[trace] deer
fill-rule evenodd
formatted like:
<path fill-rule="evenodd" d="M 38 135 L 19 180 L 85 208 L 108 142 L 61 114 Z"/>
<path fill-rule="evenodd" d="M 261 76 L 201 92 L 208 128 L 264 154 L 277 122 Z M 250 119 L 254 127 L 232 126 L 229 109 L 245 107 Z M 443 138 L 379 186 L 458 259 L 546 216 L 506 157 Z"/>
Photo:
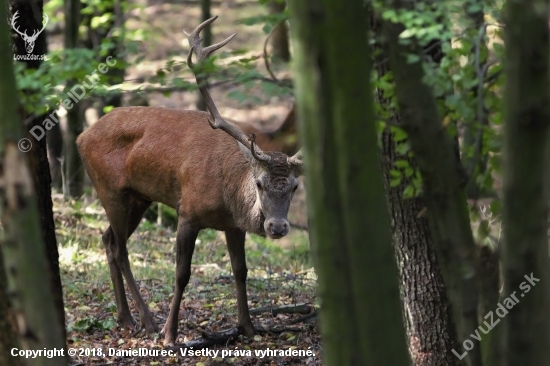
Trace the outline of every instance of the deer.
<path fill-rule="evenodd" d="M 234 124 L 222 118 L 210 94 L 208 87 L 192 59 L 194 53 L 199 64 L 215 51 L 226 45 L 236 34 L 214 45 L 203 47 L 199 32 L 216 20 L 217 15 L 203 22 L 190 34 L 184 32 L 191 47 L 187 59 L 209 112 L 149 107 L 127 107 L 115 108 L 78 136 L 77 145 L 85 168 L 105 210 L 109 226 L 102 236 L 114 290 L 117 309 L 117 321 L 124 327 L 144 330 L 148 337 L 159 330 L 136 284 L 128 261 L 127 240 L 139 224 L 146 209 L 154 202 L 160 202 L 174 208 L 179 216 L 176 234 L 176 282 L 169 315 L 163 328 L 165 346 L 174 346 L 178 330 L 178 314 L 183 294 L 191 275 L 191 261 L 199 231 L 208 228 L 224 232 L 236 285 L 239 331 L 250 338 L 255 334 L 248 308 L 246 287 L 247 271 L 244 246 L 246 232 L 262 235 L 274 239 L 282 238 L 289 233 L 290 227 L 287 217 L 291 200 L 298 186 L 298 178 L 302 173 L 302 154 L 300 149 L 293 157 L 277 151 L 262 151 L 255 143 L 254 135 L 249 137 Z M 138 327 L 129 309 L 124 287 L 124 278 L 136 304 L 140 319 Z"/>

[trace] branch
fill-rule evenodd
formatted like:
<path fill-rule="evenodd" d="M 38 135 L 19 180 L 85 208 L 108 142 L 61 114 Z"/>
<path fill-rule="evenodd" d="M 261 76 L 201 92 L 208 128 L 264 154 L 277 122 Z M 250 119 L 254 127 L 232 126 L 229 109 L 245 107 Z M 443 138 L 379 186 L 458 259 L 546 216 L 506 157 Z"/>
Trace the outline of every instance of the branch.
<path fill-rule="evenodd" d="M 303 303 L 301 304 L 284 305 L 275 307 L 270 306 L 266 307 L 251 309 L 250 312 L 251 315 L 258 315 L 264 313 L 270 313 L 274 316 L 281 314 L 309 314 L 312 310 L 312 306 L 307 304 Z"/>

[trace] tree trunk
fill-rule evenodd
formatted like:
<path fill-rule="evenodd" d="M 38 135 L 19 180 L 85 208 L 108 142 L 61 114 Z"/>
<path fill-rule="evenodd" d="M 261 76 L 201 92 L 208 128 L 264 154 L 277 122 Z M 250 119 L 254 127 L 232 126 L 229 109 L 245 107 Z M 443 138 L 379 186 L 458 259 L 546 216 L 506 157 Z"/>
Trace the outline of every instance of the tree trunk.
<path fill-rule="evenodd" d="M 422 198 L 404 199 L 402 194 L 405 184 L 392 188 L 388 188 L 388 199 L 391 215 L 395 253 L 400 269 L 400 284 L 406 333 L 409 351 L 413 366 L 452 366 L 457 364 L 457 358 L 452 354 L 451 350 L 456 347 L 457 341 L 454 327 L 451 317 L 451 311 L 442 277 L 433 247 L 433 241 L 427 220 L 421 213 L 425 208 Z M 384 135 L 384 171 L 389 172 L 390 164 L 403 157 L 397 157 L 389 134 Z M 389 176 L 386 176 L 386 182 L 389 183 Z"/>
<path fill-rule="evenodd" d="M 4 236 L 0 246 L 3 256 L 8 283 L 8 291 L 18 325 L 19 343 L 22 348 L 30 350 L 57 349 L 62 353 L 65 343 L 63 332 L 56 310 L 51 286 L 44 285 L 44 281 L 49 278 L 49 270 L 43 238 L 40 219 L 43 212 L 39 213 L 36 197 L 33 192 L 33 181 L 31 177 L 34 173 L 29 169 L 27 160 L 18 147 L 18 142 L 22 136 L 15 81 L 13 70 L 7 21 L 0 21 L 0 69 L 2 69 L 0 87 L 0 145 L 0 217 L 4 230 Z M 20 1 L 17 5 L 12 4 L 12 9 L 16 7 L 21 18 L 35 19 L 31 14 L 41 15 L 42 2 L 26 3 L 26 13 Z M 39 357 L 25 360 L 27 365 L 60 365 L 67 364 L 66 358 L 60 356 L 55 358 Z M 6 6 L 0 6 L 0 19 L 7 19 Z M 42 24 L 34 21 L 32 29 L 40 29 Z M 39 11 L 32 12 L 32 6 L 37 6 Z M 46 159 L 45 171 L 49 173 Z M 33 27 L 39 23 L 39 28 Z M 44 201 L 38 203 L 44 205 Z"/>
<path fill-rule="evenodd" d="M 0 244 L 0 365 L 12 365 L 17 366 L 22 365 L 22 359 L 11 355 L 11 348 L 19 348 L 17 341 L 17 335 L 10 321 L 13 317 L 13 311 L 10 307 L 9 300 L 7 293 L 7 281 L 5 273 L 4 264 L 1 247 L 4 244 Z"/>
<path fill-rule="evenodd" d="M 62 132 L 59 123 L 56 123 L 46 135 L 47 143 L 48 157 L 49 155 L 50 172 L 52 180 L 52 187 L 60 191 L 62 190 L 62 170 L 63 148 L 64 144 Z M 58 113 L 54 112 L 57 120 L 57 114 Z"/>
<path fill-rule="evenodd" d="M 38 204 L 42 241 L 45 245 L 45 249 L 50 269 L 50 288 L 54 298 L 59 324 L 65 338 L 65 315 L 64 311 L 62 287 L 59 268 L 59 257 L 53 217 L 53 206 L 51 198 L 51 182 L 50 169 L 47 154 L 46 139 L 36 140 L 28 132 L 26 137 L 32 142 L 32 149 L 27 152 L 31 174 Z M 11 15 L 17 12 L 22 23 L 18 23 L 22 29 L 41 29 L 42 25 L 43 2 L 39 0 L 33 1 L 16 1 L 11 3 Z M 39 55 L 45 53 L 46 43 L 44 31 L 36 40 L 33 53 Z M 47 116 L 38 116 L 27 118 L 26 113 L 23 117 L 27 119 L 28 123 L 26 127 L 28 131 L 35 126 L 41 126 Z M 14 50 L 17 55 L 26 54 L 24 40 L 18 35 L 14 35 Z M 39 68 L 41 60 L 25 62 L 28 68 Z"/>
<path fill-rule="evenodd" d="M 422 58 L 422 49 L 413 41 L 409 46 L 404 46 L 399 43 L 399 35 L 404 28 L 398 24 L 384 23 L 384 31 L 388 40 L 390 68 L 393 72 L 399 108 L 402 120 L 402 127 L 406 131 L 419 168 L 422 174 L 426 211 L 434 241 L 436 251 L 451 301 L 454 321 L 457 328 L 457 334 L 460 341 L 467 341 L 478 326 L 477 306 L 478 306 L 476 249 L 471 230 L 463 185 L 464 177 L 454 144 L 446 129 L 442 128 L 436 101 L 429 86 L 422 81 L 424 74 L 421 63 L 407 63 L 406 54 L 415 54 Z M 466 365 L 471 366 L 481 365 L 481 357 L 480 344 L 475 345 L 467 351 L 455 350 L 459 357 L 465 357 Z M 396 8 L 404 9 L 404 2 L 398 1 L 393 3 Z"/>
<path fill-rule="evenodd" d="M 83 130 L 84 120 L 84 112 L 81 104 L 75 102 L 72 107 L 67 109 L 67 129 L 65 139 L 65 184 L 64 193 L 76 198 L 80 197 L 83 193 L 84 175 L 84 170 L 81 158 L 76 145 L 76 139 Z M 65 49 L 78 48 L 79 38 L 80 15 L 81 5 L 81 0 L 65 0 L 65 12 L 66 16 L 65 35 Z M 77 83 L 74 81 L 68 81 L 69 88 Z"/>
<path fill-rule="evenodd" d="M 548 249 L 547 199 L 544 184 L 549 164 L 546 147 L 550 124 L 550 68 L 549 64 L 550 54 L 549 46 L 550 40 L 548 22 L 549 0 L 529 0 L 525 1 L 509 0 L 505 7 L 506 25 L 505 31 L 507 83 L 505 93 L 504 157 L 503 186 L 503 240 L 502 260 L 504 283 L 504 295 L 509 301 L 515 292 L 515 297 L 507 307 L 509 311 L 503 319 L 503 355 L 504 365 L 538 366 L 550 364 L 550 352 L 548 348 L 550 341 L 550 294 L 548 290 L 550 282 L 550 267 Z"/>
<path fill-rule="evenodd" d="M 393 187 L 391 183 L 395 178 L 390 172 L 396 169 L 396 160 L 406 160 L 412 170 L 418 168 L 414 158 L 398 154 L 393 136 L 388 126 L 382 134 L 382 167 L 392 226 L 394 248 L 400 274 L 400 289 L 403 306 L 403 314 L 409 352 L 413 366 L 455 366 L 457 359 L 450 350 L 457 345 L 456 332 L 452 320 L 450 306 L 444 282 L 435 253 L 434 244 L 427 219 L 424 213 L 425 203 L 422 197 L 405 198 L 403 194 L 406 187 L 411 183 L 411 179 L 402 174 L 400 184 Z M 375 90 L 375 97 L 384 110 L 390 112 L 392 124 L 399 124 L 400 120 L 399 112 L 393 109 L 381 90 Z M 376 63 L 379 78 L 385 75 L 388 71 L 387 54 L 382 47 L 377 46 L 382 52 Z M 371 18 L 371 23 L 377 38 L 381 36 L 381 23 Z M 440 47 L 430 47 L 432 53 L 437 53 L 436 61 L 440 61 Z"/>
<path fill-rule="evenodd" d="M 295 58 L 298 113 L 306 167 L 310 237 L 318 274 L 319 294 L 322 303 L 321 314 L 321 329 L 325 365 L 407 365 L 407 356 L 399 300 L 397 273 L 393 253 L 374 125 L 370 84 L 371 62 L 367 36 L 367 29 L 361 2 L 324 1 L 304 0 L 289 2 Z"/>

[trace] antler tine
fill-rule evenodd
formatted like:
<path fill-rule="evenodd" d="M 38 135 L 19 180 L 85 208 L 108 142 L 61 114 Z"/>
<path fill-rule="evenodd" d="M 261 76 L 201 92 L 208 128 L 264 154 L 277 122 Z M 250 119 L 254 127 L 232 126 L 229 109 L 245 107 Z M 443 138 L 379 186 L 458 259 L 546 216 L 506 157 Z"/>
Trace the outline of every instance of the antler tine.
<path fill-rule="evenodd" d="M 296 154 L 291 157 L 288 158 L 288 163 L 296 168 L 301 172 L 303 167 L 303 153 L 301 148 Z"/>
<path fill-rule="evenodd" d="M 257 155 L 256 150 L 257 145 L 255 143 L 256 135 L 253 133 L 252 132 L 249 136 L 248 142 L 249 140 L 251 145 L 250 149 L 252 154 L 254 158 L 260 161 L 265 161 L 264 157 L 260 156 Z"/>
<path fill-rule="evenodd" d="M 24 34 L 18 29 L 19 27 L 15 25 L 15 22 L 19 16 L 18 13 L 18 11 L 16 11 L 12 18 L 11 24 L 13 29 L 19 34 L 24 37 L 28 35 L 26 35 L 26 30 Z"/>
<path fill-rule="evenodd" d="M 220 129 L 224 131 L 246 147 L 250 149 L 254 158 L 261 162 L 269 162 L 271 158 L 262 152 L 260 148 L 255 148 L 254 144 L 250 142 L 244 132 L 232 123 L 225 121 L 221 116 L 209 92 L 203 76 L 199 76 L 196 72 L 192 58 L 194 52 L 198 62 L 201 62 L 213 52 L 227 44 L 236 34 L 230 36 L 222 42 L 203 48 L 201 44 L 200 32 L 208 25 L 217 19 L 216 15 L 197 26 L 193 32 L 189 34 L 184 31 L 184 33 L 188 38 L 191 49 L 187 58 L 187 62 L 194 74 L 200 91 L 203 97 L 205 103 L 213 119 L 209 119 L 209 123 L 213 129 Z"/>

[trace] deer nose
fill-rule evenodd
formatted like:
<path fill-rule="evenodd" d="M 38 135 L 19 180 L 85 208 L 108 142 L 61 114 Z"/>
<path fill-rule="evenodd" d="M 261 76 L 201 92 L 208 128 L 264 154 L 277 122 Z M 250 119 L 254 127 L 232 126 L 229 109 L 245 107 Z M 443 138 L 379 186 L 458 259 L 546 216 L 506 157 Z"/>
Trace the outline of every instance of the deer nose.
<path fill-rule="evenodd" d="M 288 234 L 289 230 L 289 222 L 285 219 L 270 219 L 265 222 L 264 228 L 268 236 L 272 238 L 277 239 L 282 237 Z"/>

